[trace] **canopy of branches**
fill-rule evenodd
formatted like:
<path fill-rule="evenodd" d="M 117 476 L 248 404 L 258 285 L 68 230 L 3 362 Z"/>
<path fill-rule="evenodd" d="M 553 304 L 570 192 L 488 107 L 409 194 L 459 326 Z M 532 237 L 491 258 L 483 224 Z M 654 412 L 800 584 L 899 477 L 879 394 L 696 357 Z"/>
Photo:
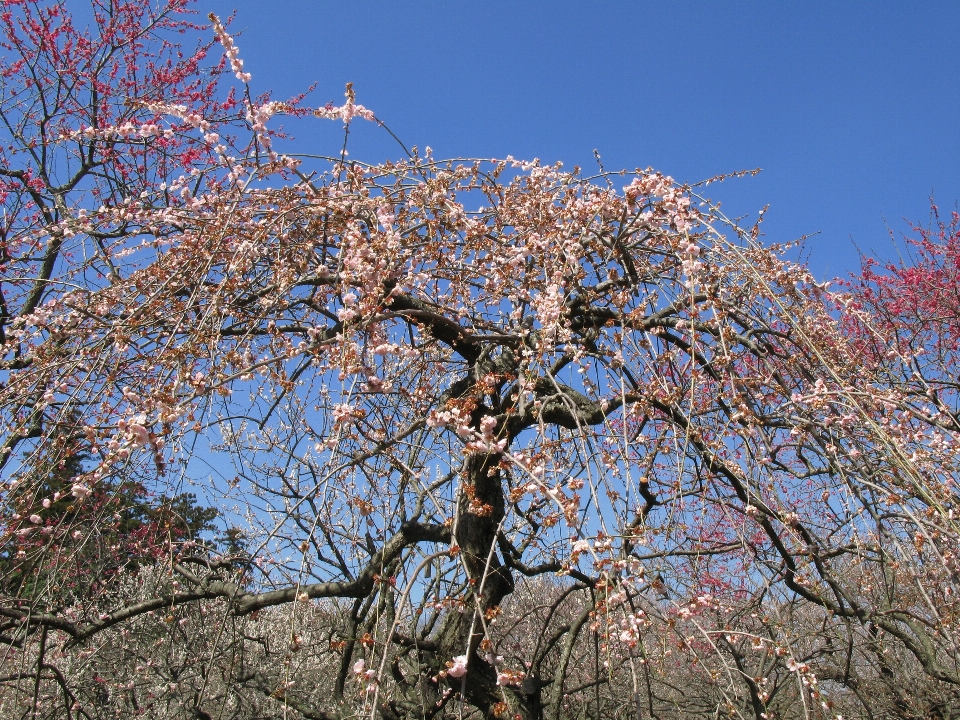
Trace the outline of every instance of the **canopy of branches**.
<path fill-rule="evenodd" d="M 954 717 L 960 710 L 956 604 L 957 539 L 957 219 L 920 235 L 915 265 L 868 266 L 836 293 L 746 229 L 724 218 L 702 192 L 651 170 L 592 176 L 514 159 L 436 161 L 428 151 L 373 165 L 334 157 L 304 161 L 279 154 L 279 115 L 351 122 L 378 121 L 348 87 L 345 105 L 318 108 L 251 95 L 238 48 L 221 21 L 196 26 L 184 3 L 95 2 L 89 30 L 74 24 L 67 3 L 4 2 L 0 106 L 0 466 L 0 716 L 15 718 L 407 718 Z M 194 48 L 174 44 L 193 33 L 202 39 Z"/>

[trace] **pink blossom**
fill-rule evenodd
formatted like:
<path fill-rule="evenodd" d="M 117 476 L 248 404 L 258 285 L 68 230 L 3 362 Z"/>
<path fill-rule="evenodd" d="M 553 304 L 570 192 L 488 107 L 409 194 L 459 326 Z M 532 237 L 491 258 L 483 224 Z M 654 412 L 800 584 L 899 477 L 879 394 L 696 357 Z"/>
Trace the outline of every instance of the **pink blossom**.
<path fill-rule="evenodd" d="M 460 655 L 453 658 L 453 665 L 447 670 L 447 674 L 451 677 L 458 678 L 462 677 L 467 671 L 467 655 Z"/>
<path fill-rule="evenodd" d="M 217 35 L 219 41 L 224 48 L 225 53 L 236 76 L 242 82 L 249 82 L 252 74 L 242 71 L 243 65 L 243 60 L 239 58 L 239 48 L 235 45 L 231 36 L 227 32 L 220 19 L 212 13 L 208 16 L 212 23 L 214 31 Z"/>
<path fill-rule="evenodd" d="M 146 445 L 149 441 L 149 432 L 143 425 L 137 424 L 130 424 L 128 428 L 132 439 L 134 443 L 140 446 Z"/>

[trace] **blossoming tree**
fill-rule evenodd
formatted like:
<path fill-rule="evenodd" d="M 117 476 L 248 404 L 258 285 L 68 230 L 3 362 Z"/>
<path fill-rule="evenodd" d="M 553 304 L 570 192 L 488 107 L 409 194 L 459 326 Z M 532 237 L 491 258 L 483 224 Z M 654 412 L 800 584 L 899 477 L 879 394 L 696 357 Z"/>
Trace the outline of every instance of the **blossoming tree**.
<path fill-rule="evenodd" d="M 93 30 L 78 31 L 62 3 L 39 5 L 5 2 L 2 180 L 2 456 L 6 582 L 0 600 L 3 706 L 25 716 L 282 717 L 665 717 L 677 712 L 748 717 L 870 715 L 877 701 L 870 688 L 924 680 L 926 698 L 893 697 L 900 713 L 947 712 L 960 680 L 955 662 L 955 411 L 936 396 L 907 395 L 895 381 L 904 368 L 863 361 L 861 339 L 879 342 L 862 301 L 828 293 L 775 248 L 763 248 L 692 189 L 651 170 L 595 177 L 515 160 L 438 162 L 427 152 L 372 166 L 335 156 L 316 168 L 279 153 L 274 115 L 375 121 L 349 88 L 344 106 L 313 109 L 252 96 L 237 46 L 218 18 L 211 21 L 226 58 L 208 74 L 199 68 L 208 46 L 186 53 L 171 40 L 193 29 L 183 4 L 95 3 Z M 174 512 L 121 562 L 78 584 L 84 548 L 113 536 L 110 498 L 133 482 L 142 502 L 179 496 L 189 485 L 235 529 L 227 549 Z M 857 332 L 846 332 L 833 307 L 853 307 Z M 237 78 L 239 92 L 218 90 L 222 77 Z"/>

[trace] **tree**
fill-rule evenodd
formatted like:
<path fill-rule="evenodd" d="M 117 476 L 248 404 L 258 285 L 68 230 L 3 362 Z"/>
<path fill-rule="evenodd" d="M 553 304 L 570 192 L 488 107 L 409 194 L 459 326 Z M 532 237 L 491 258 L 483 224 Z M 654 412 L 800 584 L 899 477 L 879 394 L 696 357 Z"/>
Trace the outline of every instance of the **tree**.
<path fill-rule="evenodd" d="M 928 403 L 932 400 L 942 422 L 951 430 L 957 427 L 957 387 L 956 368 L 960 346 L 960 215 L 952 212 L 949 223 L 940 218 L 938 208 L 932 205 L 930 228 L 912 227 L 918 237 L 906 239 L 904 249 L 909 253 L 907 262 L 881 264 L 875 259 L 863 257 L 861 273 L 844 283 L 849 293 L 843 297 L 843 318 L 846 330 L 855 337 L 860 353 L 878 369 L 882 368 L 889 382 L 907 395 L 924 397 L 913 402 Z"/>
<path fill-rule="evenodd" d="M 218 514 L 215 509 L 200 507 L 193 493 L 180 493 L 171 497 L 155 497 L 137 478 L 124 476 L 106 478 L 79 501 L 72 492 L 65 491 L 84 470 L 84 463 L 89 457 L 76 450 L 66 453 L 52 452 L 32 466 L 34 481 L 30 485 L 36 495 L 44 498 L 31 521 L 39 532 L 25 533 L 11 539 L 0 553 L 1 577 L 7 594 L 28 598 L 36 592 L 66 594 L 77 600 L 90 598 L 96 594 L 103 577 L 112 575 L 122 568 L 134 568 L 144 562 L 151 563 L 164 556 L 170 542 L 185 542 L 208 535 Z M 47 528 L 61 523 L 76 528 L 85 528 L 93 532 L 76 530 L 60 542 L 57 554 L 51 554 L 46 540 Z M 74 568 L 65 573 L 63 564 L 67 558 Z M 16 523 L 17 518 L 7 516 L 4 524 Z M 53 586 L 41 589 L 47 582 Z M 6 508 L 9 514 L 16 507 Z"/>
<path fill-rule="evenodd" d="M 860 273 L 842 284 L 846 293 L 838 296 L 839 317 L 858 354 L 885 392 L 885 416 L 881 420 L 893 443 L 922 438 L 938 445 L 943 437 L 954 440 L 960 427 L 956 373 L 960 320 L 957 285 L 960 242 L 960 216 L 955 212 L 944 222 L 936 206 L 931 204 L 931 227 L 912 226 L 914 237 L 906 237 L 902 247 L 908 259 L 884 264 L 864 256 Z M 935 608 L 923 618 L 932 624 L 952 625 L 957 578 L 955 513 L 956 493 L 951 488 L 955 477 L 930 464 L 924 454 L 911 457 L 921 472 L 909 479 L 916 492 L 924 492 L 923 483 L 947 488 L 941 505 L 928 494 L 926 516 L 940 520 L 917 528 L 912 541 L 925 556 L 927 577 L 921 592 L 929 592 Z M 928 688 L 914 715 L 949 717 L 958 710 L 956 689 Z M 916 702 L 893 669 L 878 656 L 884 693 L 893 697 L 898 708 Z M 936 646 L 929 643 L 917 657 L 929 657 Z M 950 638 L 952 631 L 944 627 L 936 632 Z M 945 655 L 956 657 L 948 644 Z"/>
<path fill-rule="evenodd" d="M 926 706 L 902 693 L 887 704 L 900 714 L 956 711 L 954 462 L 957 432 L 896 384 L 904 373 L 862 361 L 863 336 L 845 330 L 833 296 L 775 248 L 763 247 L 692 188 L 650 170 L 594 176 L 516 160 L 440 161 L 415 149 L 403 160 L 368 165 L 337 156 L 314 168 L 277 152 L 274 115 L 376 120 L 348 87 L 344 106 L 318 108 L 251 95 L 237 48 L 221 21 L 211 20 L 227 58 L 208 75 L 199 69 L 206 47 L 181 57 L 170 33 L 192 30 L 177 2 L 156 13 L 138 5 L 98 5 L 94 32 L 76 32 L 64 7 L 10 4 L 6 8 L 6 71 L 4 201 L 2 428 L 7 541 L 37 539 L 62 568 L 77 552 L 78 516 L 41 517 L 50 489 L 82 506 L 104 488 L 129 481 L 167 498 L 194 481 L 231 527 L 226 555 L 173 534 L 136 564 L 99 578 L 96 592 L 74 602 L 49 583 L 2 597 L 0 639 L 7 645 L 4 706 L 24 716 L 303 717 L 668 717 L 686 714 L 805 717 L 876 711 L 873 685 L 901 689 L 920 676 L 930 687 Z M 58 491 L 40 484 L 39 467 L 90 458 Z M 216 89 L 228 65 L 243 86 L 241 95 Z"/>

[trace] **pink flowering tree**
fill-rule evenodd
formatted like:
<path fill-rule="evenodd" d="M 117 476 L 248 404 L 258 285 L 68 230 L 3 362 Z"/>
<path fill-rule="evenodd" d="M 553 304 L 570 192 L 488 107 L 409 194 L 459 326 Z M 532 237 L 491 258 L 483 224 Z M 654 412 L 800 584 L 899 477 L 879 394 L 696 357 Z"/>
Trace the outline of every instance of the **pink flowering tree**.
<path fill-rule="evenodd" d="M 899 374 L 923 394 L 933 394 L 946 414 L 956 407 L 956 366 L 960 349 L 960 216 L 953 211 L 948 222 L 942 219 L 937 208 L 932 206 L 932 228 L 913 227 L 914 237 L 907 238 L 904 244 L 908 260 L 885 264 L 871 258 L 864 258 L 861 273 L 843 284 L 850 294 L 841 297 L 847 329 L 855 337 L 865 358 L 876 365 L 900 368 Z"/>
<path fill-rule="evenodd" d="M 937 417 L 937 396 L 906 395 L 907 367 L 864 361 L 864 349 L 886 341 L 865 300 L 827 294 L 808 273 L 715 212 L 699 191 L 651 170 L 593 177 L 532 161 L 436 161 L 428 151 L 373 165 L 347 161 L 335 150 L 328 165 L 308 168 L 283 153 L 276 115 L 291 114 L 343 121 L 376 120 L 348 87 L 344 106 L 315 108 L 253 96 L 238 47 L 219 18 L 196 28 L 183 5 L 95 4 L 92 30 L 77 31 L 64 5 L 6 2 L 3 99 L 2 371 L 0 428 L 7 580 L 0 601 L 4 709 L 26 717 L 358 717 L 634 717 L 675 711 L 756 718 L 845 716 L 887 711 L 878 689 L 925 683 L 922 697 L 893 696 L 900 715 L 949 711 L 956 689 L 954 492 L 956 427 Z M 175 498 L 191 485 L 232 529 L 224 547 L 170 502 L 146 541 L 123 546 L 129 560 L 75 589 L 86 547 L 115 537 L 117 487 L 135 488 L 136 499 Z M 856 333 L 837 322 L 836 302 L 856 309 Z M 209 74 L 201 64 L 213 38 L 224 54 Z M 192 51 L 172 43 L 195 32 L 206 38 Z"/>

